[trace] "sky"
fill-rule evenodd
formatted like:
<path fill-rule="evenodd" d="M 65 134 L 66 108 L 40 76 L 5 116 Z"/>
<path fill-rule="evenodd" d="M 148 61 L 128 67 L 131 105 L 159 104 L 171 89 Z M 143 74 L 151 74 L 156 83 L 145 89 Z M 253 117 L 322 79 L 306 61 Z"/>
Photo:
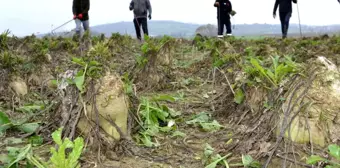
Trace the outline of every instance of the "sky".
<path fill-rule="evenodd" d="M 8 29 L 14 34 L 18 36 L 48 32 L 55 28 L 72 19 L 72 0 L 0 0 L 0 33 Z M 213 7 L 214 0 L 150 0 L 153 9 L 152 20 L 170 20 L 190 23 L 207 24 L 217 24 L 216 13 L 216 8 Z M 300 16 L 301 24 L 316 25 L 340 24 L 340 4 L 335 0 L 299 0 L 298 4 Z M 256 23 L 279 24 L 279 18 L 273 19 L 272 13 L 275 0 L 231 0 L 234 9 L 237 13 L 234 17 L 234 24 L 249 24 Z M 132 22 L 133 14 L 128 8 L 130 0 L 90 0 L 91 5 L 89 13 L 90 17 L 90 26 L 123 21 Z M 298 18 L 297 5 L 294 5 L 291 23 L 298 23 Z M 72 30 L 75 26 L 75 22 L 71 22 L 57 31 Z"/>

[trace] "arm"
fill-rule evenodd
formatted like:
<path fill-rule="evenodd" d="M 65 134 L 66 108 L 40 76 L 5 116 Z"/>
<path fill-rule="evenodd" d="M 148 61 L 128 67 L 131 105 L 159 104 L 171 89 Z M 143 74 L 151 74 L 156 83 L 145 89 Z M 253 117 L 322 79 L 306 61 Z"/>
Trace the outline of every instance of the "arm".
<path fill-rule="evenodd" d="M 230 13 L 232 10 L 232 5 L 230 1 L 229 2 L 229 6 L 230 4 L 228 13 Z"/>
<path fill-rule="evenodd" d="M 276 0 L 274 7 L 273 15 L 274 13 L 275 15 L 279 4 L 279 0 Z"/>
<path fill-rule="evenodd" d="M 133 0 L 130 2 L 129 10 L 130 8 L 130 11 L 134 9 L 134 4 Z"/>
<path fill-rule="evenodd" d="M 149 15 L 153 14 L 152 13 L 152 8 L 151 4 L 149 0 L 147 0 L 147 3 L 146 3 L 148 11 L 149 11 Z"/>

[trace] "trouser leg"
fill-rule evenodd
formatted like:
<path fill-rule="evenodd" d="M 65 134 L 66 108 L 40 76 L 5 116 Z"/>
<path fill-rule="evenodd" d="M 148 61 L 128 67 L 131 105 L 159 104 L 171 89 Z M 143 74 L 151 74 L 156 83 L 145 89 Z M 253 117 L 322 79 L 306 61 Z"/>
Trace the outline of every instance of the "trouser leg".
<path fill-rule="evenodd" d="M 226 18 L 225 24 L 226 23 L 227 34 L 231 34 L 232 33 L 231 24 L 230 18 Z"/>
<path fill-rule="evenodd" d="M 289 21 L 291 16 L 291 12 L 280 12 L 280 18 L 282 33 L 282 37 L 285 38 L 287 37 L 287 34 L 289 26 Z"/>
<path fill-rule="evenodd" d="M 141 21 L 143 32 L 145 35 L 149 35 L 148 30 L 147 18 L 141 18 Z"/>
<path fill-rule="evenodd" d="M 140 25 L 137 18 L 136 18 L 133 20 L 134 24 L 136 33 L 137 39 L 141 40 L 141 31 L 140 33 L 141 29 L 140 31 Z"/>
<path fill-rule="evenodd" d="M 85 31 L 89 30 L 89 20 L 85 20 L 87 21 L 83 21 L 83 26 Z"/>
<path fill-rule="evenodd" d="M 76 27 L 75 29 L 76 35 L 80 35 L 81 29 L 81 20 L 77 19 L 75 19 Z"/>
<path fill-rule="evenodd" d="M 286 14 L 285 19 L 285 23 L 284 21 L 285 25 L 285 36 L 287 36 L 289 27 L 289 24 L 291 16 L 291 12 L 290 12 Z"/>
<path fill-rule="evenodd" d="M 284 21 L 285 13 L 281 12 L 280 12 L 279 16 L 280 14 L 281 31 L 283 36 L 284 34 L 284 28 L 285 30 Z"/>
<path fill-rule="evenodd" d="M 223 18 L 219 17 L 218 18 L 218 35 L 223 35 L 224 30 L 224 26 L 225 24 Z"/>

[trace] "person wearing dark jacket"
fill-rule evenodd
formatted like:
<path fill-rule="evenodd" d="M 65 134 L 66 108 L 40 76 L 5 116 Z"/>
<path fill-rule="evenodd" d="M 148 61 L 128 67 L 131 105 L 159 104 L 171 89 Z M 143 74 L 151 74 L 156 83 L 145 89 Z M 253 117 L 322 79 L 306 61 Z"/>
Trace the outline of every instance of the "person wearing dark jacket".
<path fill-rule="evenodd" d="M 81 24 L 83 24 L 83 27 L 85 31 L 89 30 L 89 16 L 90 4 L 90 0 L 73 0 L 72 11 L 74 16 L 73 19 L 75 19 L 76 26 L 76 30 L 75 30 L 77 35 L 80 35 L 81 28 Z"/>
<path fill-rule="evenodd" d="M 278 7 L 279 7 L 279 11 L 281 26 L 282 34 L 282 38 L 286 38 L 287 37 L 287 33 L 288 31 L 290 18 L 292 14 L 292 2 L 296 4 L 297 2 L 297 0 L 276 0 L 274 7 L 273 16 L 275 20 L 276 16 L 276 12 Z"/>
<path fill-rule="evenodd" d="M 224 27 L 225 26 L 226 26 L 227 32 L 226 32 L 228 36 L 230 36 L 232 32 L 230 18 L 230 12 L 232 12 L 232 5 L 230 1 L 228 0 L 216 0 L 214 4 L 214 7 L 217 7 L 217 11 L 218 27 L 218 37 L 223 37 Z"/>
<path fill-rule="evenodd" d="M 129 8 L 131 12 L 133 9 L 134 17 L 133 21 L 134 23 L 137 38 L 140 40 L 141 40 L 141 30 L 140 28 L 142 25 L 143 33 L 147 35 L 150 33 L 148 33 L 147 16 L 151 21 L 152 9 L 151 4 L 149 0 L 131 0 Z"/>

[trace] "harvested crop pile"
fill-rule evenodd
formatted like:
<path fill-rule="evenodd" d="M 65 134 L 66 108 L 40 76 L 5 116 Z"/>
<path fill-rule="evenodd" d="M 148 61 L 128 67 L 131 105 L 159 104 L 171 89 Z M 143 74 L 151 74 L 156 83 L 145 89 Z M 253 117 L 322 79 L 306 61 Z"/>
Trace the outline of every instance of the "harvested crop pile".
<path fill-rule="evenodd" d="M 311 80 L 309 85 L 302 86 L 295 90 L 296 95 L 292 97 L 293 91 L 287 93 L 290 100 L 285 102 L 282 109 L 291 119 L 291 125 L 285 135 L 286 137 L 290 137 L 294 142 L 305 143 L 312 143 L 323 147 L 329 143 L 336 143 L 339 139 L 339 132 L 340 128 L 338 114 L 340 107 L 339 103 L 340 101 L 340 74 L 337 66 L 324 57 L 318 57 L 318 58 L 309 60 L 307 64 L 311 65 L 308 70 L 313 74 L 307 77 L 310 79 L 300 78 L 296 80 L 296 87 L 301 80 Z M 291 105 L 296 102 L 296 106 Z M 302 98 L 298 98 L 300 94 Z M 287 113 L 291 110 L 290 114 Z M 281 118 L 285 118 L 282 115 Z"/>
<path fill-rule="evenodd" d="M 117 75 L 112 75 L 108 74 L 103 77 L 102 81 L 95 86 L 95 90 L 99 90 L 95 98 L 95 105 L 90 103 L 87 107 L 87 112 L 80 119 L 77 127 L 81 130 L 86 134 L 93 128 L 95 128 L 95 123 L 98 121 L 100 128 L 104 130 L 107 135 L 108 133 L 109 138 L 120 139 L 121 134 L 126 136 L 127 132 L 128 105 L 128 101 L 123 89 L 123 83 Z M 114 127 L 118 127 L 120 129 L 121 133 Z M 117 125 L 112 125 L 111 123 L 115 123 Z"/>
<path fill-rule="evenodd" d="M 140 168 L 157 167 L 215 168 L 226 167 L 284 167 L 297 166 L 310 167 L 314 165 L 338 167 L 340 160 L 339 133 L 340 89 L 339 61 L 340 37 L 326 37 L 278 40 L 271 38 L 253 40 L 230 37 L 223 39 L 210 38 L 199 35 L 191 41 L 184 39 L 176 39 L 166 36 L 162 38 L 146 38 L 142 45 L 130 37 L 114 34 L 109 39 L 102 36 L 85 36 L 80 41 L 74 38 L 52 37 L 37 38 L 33 36 L 28 36 L 22 39 L 10 37 L 5 33 L 0 36 L 0 166 L 25 167 L 61 167 L 66 164 L 75 167 L 136 167 Z"/>

